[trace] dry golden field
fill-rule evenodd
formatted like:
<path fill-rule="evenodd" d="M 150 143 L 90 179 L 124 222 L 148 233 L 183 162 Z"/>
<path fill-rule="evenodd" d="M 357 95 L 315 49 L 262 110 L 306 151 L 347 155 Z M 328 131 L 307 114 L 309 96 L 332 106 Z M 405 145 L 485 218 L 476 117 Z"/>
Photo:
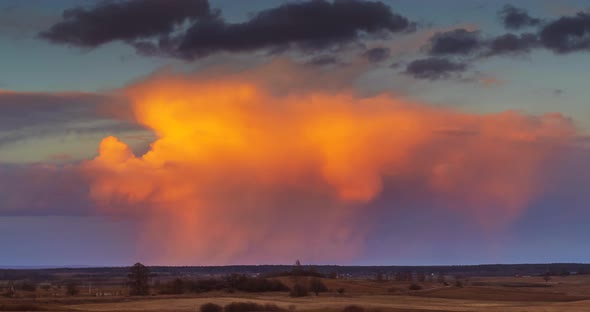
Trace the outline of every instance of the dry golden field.
<path fill-rule="evenodd" d="M 235 293 L 215 292 L 203 293 L 198 295 L 134 297 L 121 296 L 101 297 L 85 297 L 43 298 L 0 299 L 0 310 L 6 310 L 99 311 L 198 311 L 202 304 L 210 302 L 223 305 L 233 302 L 241 302 L 272 303 L 288 311 L 342 311 L 344 307 L 354 304 L 363 307 L 367 311 L 540 311 L 548 312 L 567 311 L 590 311 L 590 276 L 570 276 L 566 277 L 553 277 L 551 281 L 545 283 L 540 277 L 470 278 L 464 287 L 447 286 L 437 283 L 422 283 L 424 290 L 410 291 L 407 283 L 389 281 L 383 282 L 360 280 L 341 280 L 325 279 L 324 282 L 331 291 L 316 296 L 312 295 L 301 298 L 290 298 L 287 293 Z M 338 294 L 334 289 L 345 288 L 344 294 Z M 288 278 L 280 278 L 286 283 L 292 283 Z"/>

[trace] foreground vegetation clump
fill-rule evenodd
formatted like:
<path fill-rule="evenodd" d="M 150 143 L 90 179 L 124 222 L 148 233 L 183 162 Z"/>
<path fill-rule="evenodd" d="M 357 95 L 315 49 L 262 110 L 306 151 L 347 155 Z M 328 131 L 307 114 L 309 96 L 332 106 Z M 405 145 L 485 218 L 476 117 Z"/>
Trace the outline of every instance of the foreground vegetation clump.
<path fill-rule="evenodd" d="M 349 305 L 345 307 L 344 307 L 342 311 L 343 312 L 364 312 L 365 310 L 364 308 L 356 305 Z"/>
<path fill-rule="evenodd" d="M 411 284 L 409 287 L 410 290 L 421 290 L 424 288 L 421 285 L 417 284 L 413 283 L 415 284 Z"/>
<path fill-rule="evenodd" d="M 46 311 L 47 309 L 41 306 L 33 304 L 25 303 L 21 304 L 0 304 L 0 311 Z"/>
<path fill-rule="evenodd" d="M 200 306 L 200 312 L 222 312 L 223 310 L 222 306 L 212 303 L 207 303 Z"/>
<path fill-rule="evenodd" d="M 274 304 L 260 304 L 252 302 L 234 302 L 227 304 L 224 308 L 224 312 L 247 312 L 268 311 L 286 311 Z"/>

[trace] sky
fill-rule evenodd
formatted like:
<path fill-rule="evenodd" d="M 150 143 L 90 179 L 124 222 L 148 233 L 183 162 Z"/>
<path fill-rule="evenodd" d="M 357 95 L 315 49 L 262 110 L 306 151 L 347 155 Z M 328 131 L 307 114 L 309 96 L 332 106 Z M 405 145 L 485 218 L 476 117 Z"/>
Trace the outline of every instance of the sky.
<path fill-rule="evenodd" d="M 0 249 L 0 266 L 128 265 L 139 261 L 151 265 L 285 264 L 300 259 L 302 263 L 361 265 L 408 265 L 569 262 L 590 262 L 587 221 L 590 214 L 590 117 L 587 66 L 590 55 L 590 1 L 364 0 L 305 1 L 255 0 L 0 1 Z"/>

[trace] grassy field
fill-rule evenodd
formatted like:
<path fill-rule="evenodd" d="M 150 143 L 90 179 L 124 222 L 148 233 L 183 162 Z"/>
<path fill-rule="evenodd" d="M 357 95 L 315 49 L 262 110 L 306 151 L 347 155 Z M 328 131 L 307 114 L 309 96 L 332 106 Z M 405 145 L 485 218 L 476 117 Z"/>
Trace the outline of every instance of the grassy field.
<path fill-rule="evenodd" d="M 198 311 L 202 304 L 210 302 L 223 305 L 233 302 L 254 302 L 264 304 L 274 304 L 288 311 L 342 311 L 347 305 L 359 305 L 367 311 L 543 311 L 590 311 L 590 276 L 569 276 L 567 277 L 554 277 L 550 282 L 545 282 L 539 277 L 511 278 L 471 278 L 465 287 L 445 286 L 438 283 L 422 283 L 423 290 L 412 291 L 408 289 L 409 283 L 387 281 L 383 282 L 360 280 L 341 280 L 325 279 L 324 283 L 331 290 L 318 296 L 312 295 L 301 298 L 290 298 L 287 293 L 243 293 L 209 292 L 196 295 L 166 296 L 162 295 L 138 298 L 123 296 L 101 297 L 79 297 L 22 299 L 0 299 L 0 310 L 107 311 Z M 340 288 L 345 288 L 344 293 L 340 294 L 334 290 Z M 287 284 L 292 282 L 287 278 L 281 278 Z"/>

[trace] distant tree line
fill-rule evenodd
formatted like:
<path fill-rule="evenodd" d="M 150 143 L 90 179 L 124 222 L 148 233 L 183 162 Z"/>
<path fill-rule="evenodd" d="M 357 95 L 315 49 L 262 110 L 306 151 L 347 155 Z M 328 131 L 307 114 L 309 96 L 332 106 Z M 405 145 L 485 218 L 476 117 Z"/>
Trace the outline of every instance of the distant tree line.
<path fill-rule="evenodd" d="M 203 293 L 203 292 L 224 290 L 230 292 L 236 291 L 251 292 L 272 292 L 289 291 L 290 289 L 279 280 L 263 278 L 264 277 L 252 277 L 240 274 L 231 274 L 224 278 L 215 279 L 214 278 L 194 280 L 177 278 L 169 282 L 159 285 L 157 290 L 161 294 Z"/>
<path fill-rule="evenodd" d="M 565 272 L 575 272 L 579 274 L 590 274 L 590 264 L 570 263 L 554 263 L 552 264 L 502 264 L 480 265 L 436 266 L 345 266 L 327 265 L 303 266 L 304 275 L 320 277 L 352 276 L 359 277 L 375 276 L 379 272 L 385 275 L 391 275 L 397 272 L 430 272 L 434 273 L 443 271 L 450 275 L 486 276 L 543 275 L 548 271 L 552 275 L 560 275 Z M 64 274 L 72 278 L 84 279 L 95 278 L 99 276 L 105 280 L 116 278 L 126 278 L 129 272 L 129 267 L 100 267 L 96 268 L 66 268 L 44 269 L 0 269 L 0 280 L 28 280 L 34 282 L 60 280 Z M 166 276 L 209 275 L 228 275 L 234 273 L 249 275 L 261 275 L 265 277 L 283 276 L 292 274 L 293 265 L 234 265 L 232 266 L 186 266 L 182 267 L 150 266 L 150 277 Z"/>

